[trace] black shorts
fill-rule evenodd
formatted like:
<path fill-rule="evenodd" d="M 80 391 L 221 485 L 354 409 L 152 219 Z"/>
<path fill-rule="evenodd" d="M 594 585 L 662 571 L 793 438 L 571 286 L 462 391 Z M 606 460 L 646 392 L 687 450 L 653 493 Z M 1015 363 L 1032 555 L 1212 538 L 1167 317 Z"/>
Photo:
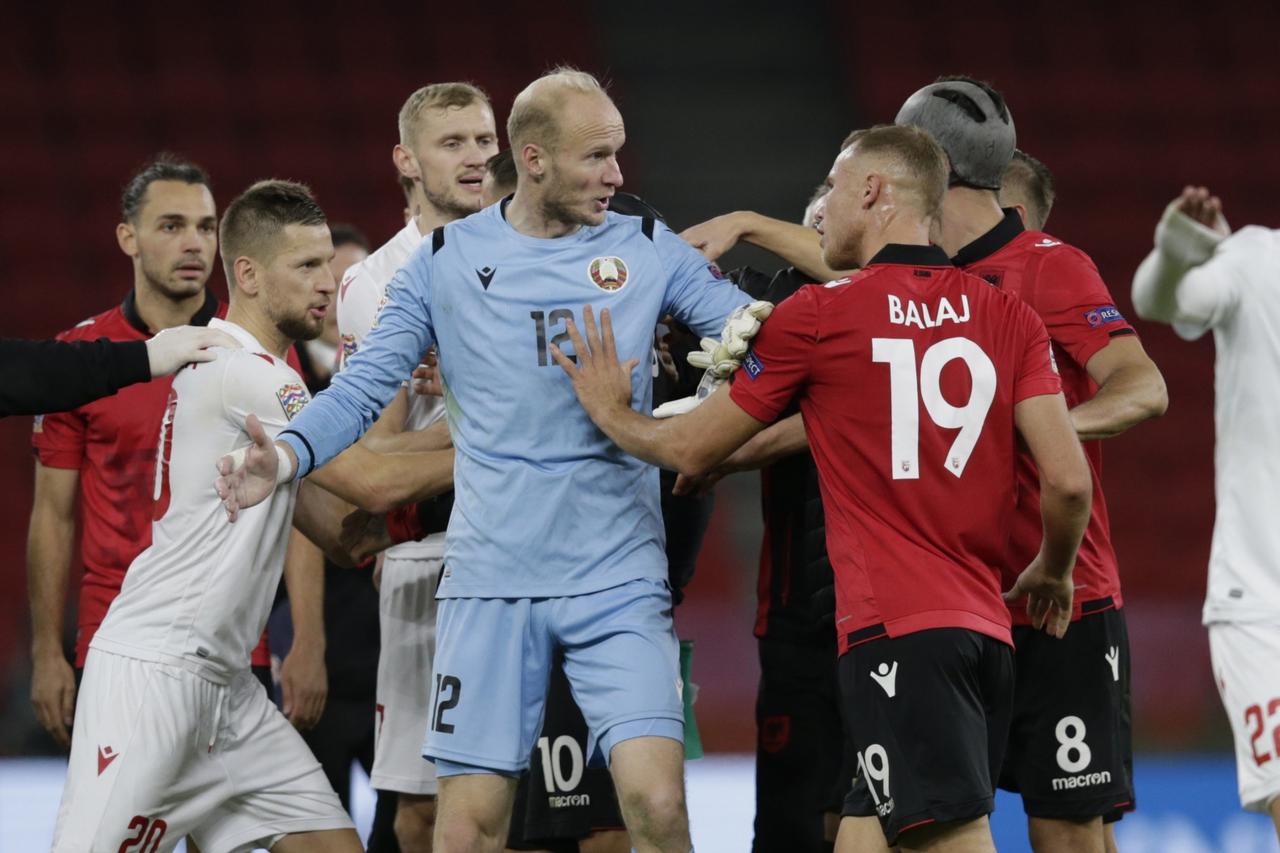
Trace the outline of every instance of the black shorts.
<path fill-rule="evenodd" d="M 1076 819 L 1102 816 L 1110 822 L 1133 808 L 1130 678 L 1130 661 L 1126 622 L 1121 610 L 1109 609 L 1089 613 L 1072 624 L 1061 641 L 1033 628 L 1020 626 L 1014 629 L 1016 673 L 1015 701 L 1006 756 L 1000 787 L 1021 794 L 1025 811 L 1030 817 Z"/>
<path fill-rule="evenodd" d="M 574 701 L 558 654 L 551 671 L 542 732 L 532 751 L 529 770 L 521 775 L 517 789 L 508 843 L 509 849 L 577 851 L 576 842 L 595 831 L 621 829 L 623 824 L 610 772 L 602 763 L 592 766 L 586 751 L 588 730 L 582 714 Z"/>
<path fill-rule="evenodd" d="M 756 754 L 756 809 L 753 850 L 762 853 L 783 850 L 800 852 L 824 850 L 824 813 L 839 814 L 852 775 L 842 771 L 844 741 L 839 707 L 835 632 L 828 643 L 803 644 L 763 638 L 758 642 L 761 676 L 756 706 L 757 739 Z"/>
<path fill-rule="evenodd" d="M 846 727 L 858 753 L 858 775 L 842 810 L 845 816 L 878 816 L 889 845 L 895 844 L 900 834 L 927 824 L 973 819 L 991 813 L 1006 740 L 1013 697 L 1014 671 L 1012 648 L 986 635 L 963 629 L 943 628 L 922 631 L 895 638 L 886 637 L 856 645 L 840 658 L 839 673 Z"/>

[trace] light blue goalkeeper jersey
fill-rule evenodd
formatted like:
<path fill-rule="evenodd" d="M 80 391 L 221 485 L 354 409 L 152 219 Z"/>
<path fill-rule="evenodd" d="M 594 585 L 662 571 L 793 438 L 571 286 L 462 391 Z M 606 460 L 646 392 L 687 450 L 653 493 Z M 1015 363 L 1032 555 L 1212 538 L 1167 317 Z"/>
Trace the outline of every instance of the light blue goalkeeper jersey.
<path fill-rule="evenodd" d="M 608 212 L 605 223 L 553 240 L 522 235 L 508 224 L 500 203 L 434 232 L 395 276 L 375 327 L 347 368 L 296 417 L 281 439 L 292 445 L 304 474 L 340 453 L 367 429 L 432 343 L 438 345 L 451 433 L 456 450 L 454 510 L 449 523 L 440 597 L 552 597 L 595 592 L 638 578 L 666 579 L 666 566 L 657 469 L 624 453 L 595 426 L 578 403 L 570 381 L 548 352 L 551 343 L 572 354 L 565 323 L 571 316 L 581 330 L 583 305 L 610 310 L 620 360 L 641 359 L 633 375 L 633 408 L 646 414 L 651 410 L 653 334 L 658 320 L 669 313 L 702 336 L 718 336 L 730 311 L 751 301 L 666 226 L 653 220 Z"/>

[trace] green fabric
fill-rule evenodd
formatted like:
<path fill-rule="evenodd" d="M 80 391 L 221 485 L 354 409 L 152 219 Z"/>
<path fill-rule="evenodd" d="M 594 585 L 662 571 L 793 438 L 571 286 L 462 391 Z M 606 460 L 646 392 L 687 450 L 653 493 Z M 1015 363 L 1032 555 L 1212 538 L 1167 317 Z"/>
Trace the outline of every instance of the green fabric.
<path fill-rule="evenodd" d="M 681 640 L 680 645 L 680 664 L 684 710 L 684 722 L 685 754 L 686 760 L 694 760 L 703 757 L 703 748 L 693 707 L 695 698 L 696 686 L 690 682 L 694 643 L 690 640 Z"/>

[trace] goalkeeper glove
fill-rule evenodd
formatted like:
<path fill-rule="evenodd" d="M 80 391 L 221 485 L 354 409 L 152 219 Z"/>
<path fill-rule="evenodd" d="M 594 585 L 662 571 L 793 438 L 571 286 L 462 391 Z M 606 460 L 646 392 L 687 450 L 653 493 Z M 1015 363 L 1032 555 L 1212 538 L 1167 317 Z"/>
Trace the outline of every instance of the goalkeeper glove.
<path fill-rule="evenodd" d="M 719 341 L 703 337 L 700 351 L 688 353 L 687 360 L 689 364 L 705 371 L 694 395 L 665 403 L 653 411 L 654 418 L 665 418 L 687 413 L 695 408 L 723 384 L 732 373 L 738 369 L 762 323 L 772 312 L 774 304 L 764 301 L 758 301 L 736 308 L 726 320 Z"/>

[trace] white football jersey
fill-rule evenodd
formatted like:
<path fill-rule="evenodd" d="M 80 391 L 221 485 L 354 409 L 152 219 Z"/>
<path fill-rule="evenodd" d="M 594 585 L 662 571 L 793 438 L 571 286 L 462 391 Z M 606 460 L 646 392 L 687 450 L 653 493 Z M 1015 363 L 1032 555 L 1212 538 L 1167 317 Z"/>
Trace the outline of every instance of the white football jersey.
<path fill-rule="evenodd" d="M 1192 341 L 1212 329 L 1215 346 L 1215 485 L 1217 505 L 1203 618 L 1206 624 L 1223 621 L 1280 621 L 1280 430 L 1275 426 L 1280 420 L 1280 232 L 1255 226 L 1243 228 L 1217 245 L 1211 258 L 1187 273 L 1177 285 L 1178 310 L 1173 325 L 1179 336 Z"/>
<path fill-rule="evenodd" d="M 247 415 L 253 412 L 273 439 L 310 399 L 303 381 L 285 361 L 271 355 L 251 334 L 238 325 L 215 319 L 208 325 L 230 333 L 244 348 L 218 351 L 216 361 L 184 367 L 175 377 L 159 435 L 152 544 L 136 558 L 90 647 L 139 659 L 181 665 L 222 683 L 250 664 L 250 656 L 263 631 L 282 572 L 298 482 L 281 485 L 261 504 L 241 511 L 235 524 L 229 522 L 214 487 L 215 463 L 222 456 L 251 443 L 244 426 Z"/>
<path fill-rule="evenodd" d="M 347 270 L 339 286 L 337 315 L 340 338 L 339 370 L 356 353 L 367 334 L 376 326 L 378 313 L 386 302 L 386 290 L 395 274 L 408 260 L 423 240 L 415 220 L 411 219 L 405 227 L 380 248 Z M 410 391 L 406 429 L 422 430 L 446 415 L 443 399 L 416 394 Z M 402 559 L 442 558 L 444 548 L 444 533 L 435 533 L 420 541 L 403 543 L 388 549 L 387 553 Z"/>

